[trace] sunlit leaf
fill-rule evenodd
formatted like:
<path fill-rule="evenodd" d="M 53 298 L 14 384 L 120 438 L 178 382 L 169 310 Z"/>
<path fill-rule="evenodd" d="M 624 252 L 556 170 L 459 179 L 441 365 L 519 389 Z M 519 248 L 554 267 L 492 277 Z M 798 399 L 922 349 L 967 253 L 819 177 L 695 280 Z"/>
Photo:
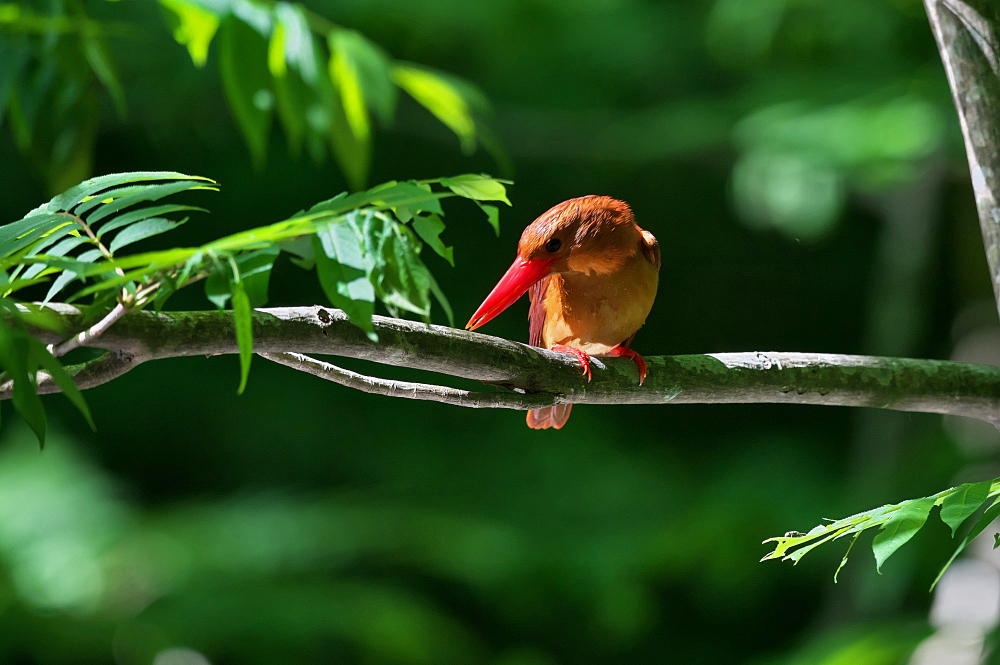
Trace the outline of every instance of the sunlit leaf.
<path fill-rule="evenodd" d="M 500 201 L 511 205 L 506 193 L 505 183 L 509 184 L 510 181 L 503 181 L 483 175 L 473 174 L 467 174 L 458 176 L 440 179 L 442 184 L 461 196 L 479 201 Z"/>
<path fill-rule="evenodd" d="M 219 26 L 219 19 L 214 15 L 198 5 L 192 2 L 184 0 L 159 0 L 161 5 L 167 9 L 174 18 L 174 37 L 177 42 L 186 46 L 194 64 L 198 67 L 202 67 L 206 63 L 210 44 Z"/>
<path fill-rule="evenodd" d="M 935 497 L 927 497 L 905 503 L 891 515 L 874 538 L 872 546 L 876 561 L 876 567 L 879 572 L 883 563 L 900 547 L 907 542 L 922 528 L 926 521 L 930 510 L 935 505 Z"/>
<path fill-rule="evenodd" d="M 353 220 L 323 226 L 318 230 L 314 240 L 313 252 L 318 277 L 325 294 L 333 305 L 344 310 L 352 321 L 368 334 L 369 338 L 376 340 L 372 320 L 374 310 L 375 290 L 369 279 L 369 272 L 359 231 L 363 224 Z"/>
<path fill-rule="evenodd" d="M 351 187 L 356 190 L 362 189 L 366 182 L 371 162 L 371 144 L 369 131 L 358 132 L 356 116 L 352 124 L 347 106 L 352 103 L 349 98 L 345 103 L 342 89 L 338 89 L 331 100 L 333 115 L 330 136 L 334 156 Z"/>
<path fill-rule="evenodd" d="M 962 523 L 978 509 L 988 497 L 992 484 L 992 479 L 976 483 L 966 483 L 956 488 L 944 498 L 941 504 L 940 517 L 943 522 L 951 527 L 953 538 Z"/>
<path fill-rule="evenodd" d="M 343 81 L 352 87 L 357 86 L 356 96 L 359 103 L 372 109 L 384 124 L 391 123 L 398 97 L 391 73 L 391 60 L 383 50 L 354 30 L 338 30 L 331 33 L 328 41 L 331 54 L 330 73 L 336 85 Z M 352 111 L 345 96 L 345 108 L 350 122 Z M 364 108 L 352 110 L 360 115 Z M 367 113 L 364 112 L 364 122 L 367 126 Z"/>
<path fill-rule="evenodd" d="M 465 152 L 471 152 L 475 146 L 476 124 L 469 104 L 456 85 L 440 74 L 411 65 L 395 65 L 392 70 L 392 79 L 420 104 L 426 108 L 457 135 Z"/>
<path fill-rule="evenodd" d="M 160 172 L 131 172 L 110 174 L 89 179 L 55 197 L 47 203 L 32 212 L 45 212 L 56 213 L 62 211 L 70 211 L 81 202 L 92 197 L 98 197 L 107 190 L 122 185 L 139 182 L 155 182 L 167 180 L 195 180 L 205 184 L 215 186 L 215 182 L 211 179 L 199 176 L 190 176 L 175 172 L 158 171 Z"/>
<path fill-rule="evenodd" d="M 247 294 L 242 285 L 239 281 L 233 280 L 231 284 L 231 289 L 235 330 L 239 351 L 241 374 L 238 394 L 242 394 L 246 386 L 253 354 L 252 329 L 252 308 Z"/>

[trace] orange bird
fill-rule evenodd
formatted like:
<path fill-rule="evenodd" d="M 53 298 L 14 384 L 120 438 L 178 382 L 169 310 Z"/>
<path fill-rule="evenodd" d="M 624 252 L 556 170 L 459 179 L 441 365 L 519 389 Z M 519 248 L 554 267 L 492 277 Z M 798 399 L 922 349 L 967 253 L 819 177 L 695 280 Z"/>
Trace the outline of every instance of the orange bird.
<path fill-rule="evenodd" d="M 646 362 L 628 346 L 649 314 L 656 294 L 661 257 L 655 236 L 636 225 L 631 209 L 625 202 L 605 196 L 585 196 L 565 201 L 548 210 L 525 229 L 519 242 L 517 258 L 465 326 L 472 331 L 491 320 L 526 292 L 530 292 L 529 324 L 531 345 L 572 354 L 578 358 L 584 375 L 591 379 L 589 355 L 630 357 L 637 365 L 640 386 L 647 373 Z M 527 423 L 532 429 L 561 428 L 568 419 L 572 404 L 561 404 L 527 412 Z"/>

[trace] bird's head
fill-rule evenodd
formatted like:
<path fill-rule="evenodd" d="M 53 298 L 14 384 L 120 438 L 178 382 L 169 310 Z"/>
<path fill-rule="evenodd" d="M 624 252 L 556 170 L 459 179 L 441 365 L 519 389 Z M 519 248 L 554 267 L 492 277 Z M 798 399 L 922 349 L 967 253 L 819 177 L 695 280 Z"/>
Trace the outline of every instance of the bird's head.
<path fill-rule="evenodd" d="M 553 207 L 540 216 L 525 229 L 519 242 L 517 258 L 466 325 L 467 329 L 474 330 L 488 322 L 512 304 L 534 284 L 550 274 L 572 272 L 591 274 L 612 272 L 636 251 L 638 232 L 631 210 L 625 202 L 608 197 L 591 195 L 567 200 Z"/>

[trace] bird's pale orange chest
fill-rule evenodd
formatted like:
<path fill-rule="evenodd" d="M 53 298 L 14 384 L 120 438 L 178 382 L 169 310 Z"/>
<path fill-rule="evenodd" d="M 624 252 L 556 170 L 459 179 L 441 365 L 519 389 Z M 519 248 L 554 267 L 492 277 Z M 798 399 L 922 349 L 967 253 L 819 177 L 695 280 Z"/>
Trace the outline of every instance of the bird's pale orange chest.
<path fill-rule="evenodd" d="M 546 348 L 559 344 L 576 348 L 593 355 L 605 353 L 631 337 L 643 324 L 651 309 L 657 291 L 658 271 L 640 252 L 616 270 L 607 274 L 563 273 L 550 278 L 544 298 L 545 319 L 542 328 L 542 339 Z"/>

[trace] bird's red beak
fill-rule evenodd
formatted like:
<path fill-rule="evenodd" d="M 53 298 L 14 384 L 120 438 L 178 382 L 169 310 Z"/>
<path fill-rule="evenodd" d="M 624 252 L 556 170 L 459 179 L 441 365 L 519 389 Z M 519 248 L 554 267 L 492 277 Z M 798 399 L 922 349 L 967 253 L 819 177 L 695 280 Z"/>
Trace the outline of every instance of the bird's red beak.
<path fill-rule="evenodd" d="M 469 330 L 474 330 L 491 320 L 511 305 L 535 283 L 550 274 L 552 266 L 556 259 L 546 260 L 525 260 L 518 257 L 473 315 L 465 327 Z"/>

